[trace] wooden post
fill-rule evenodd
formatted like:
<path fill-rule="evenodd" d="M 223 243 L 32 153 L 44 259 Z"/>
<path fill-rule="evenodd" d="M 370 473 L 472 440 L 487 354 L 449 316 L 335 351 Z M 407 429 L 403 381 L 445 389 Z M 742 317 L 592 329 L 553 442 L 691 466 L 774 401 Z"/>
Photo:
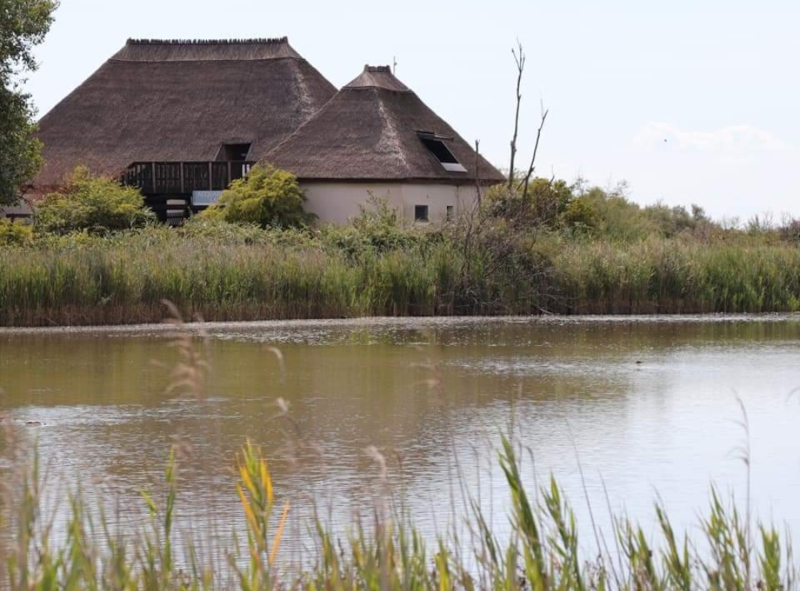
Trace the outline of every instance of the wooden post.
<path fill-rule="evenodd" d="M 156 166 L 155 162 L 151 162 L 152 172 L 152 191 L 154 195 L 157 191 L 156 190 L 157 185 L 156 182 Z"/>
<path fill-rule="evenodd" d="M 232 162 L 228 160 L 227 165 L 227 177 L 225 187 L 226 188 L 229 186 L 232 181 Z"/>
<path fill-rule="evenodd" d="M 209 181 L 208 190 L 213 190 L 213 164 L 210 160 L 208 164 L 209 177 Z"/>
<path fill-rule="evenodd" d="M 182 195 L 185 194 L 184 172 L 184 163 L 180 161 L 180 168 L 179 166 L 180 176 L 180 190 Z"/>

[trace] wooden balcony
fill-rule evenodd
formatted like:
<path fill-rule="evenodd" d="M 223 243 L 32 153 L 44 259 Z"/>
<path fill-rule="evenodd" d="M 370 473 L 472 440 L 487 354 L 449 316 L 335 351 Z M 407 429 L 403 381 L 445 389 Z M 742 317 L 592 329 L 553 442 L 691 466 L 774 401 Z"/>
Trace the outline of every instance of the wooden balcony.
<path fill-rule="evenodd" d="M 242 178 L 247 175 L 255 163 L 247 161 L 213 161 L 211 162 L 137 162 L 130 165 L 122 176 L 122 182 L 127 185 L 137 187 L 146 196 L 190 196 L 196 191 L 221 191 L 226 189 L 232 181 Z"/>

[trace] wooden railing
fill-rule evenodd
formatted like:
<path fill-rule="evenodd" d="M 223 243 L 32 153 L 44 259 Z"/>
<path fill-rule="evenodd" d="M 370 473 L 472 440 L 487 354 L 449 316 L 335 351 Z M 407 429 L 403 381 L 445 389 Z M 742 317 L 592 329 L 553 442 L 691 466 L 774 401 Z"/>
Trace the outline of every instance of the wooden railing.
<path fill-rule="evenodd" d="M 226 189 L 232 181 L 242 178 L 247 175 L 255 163 L 247 161 L 212 161 L 210 162 L 138 162 L 131 164 L 122 176 L 122 182 L 127 185 L 138 187 L 144 195 L 189 195 L 196 191 L 218 191 Z"/>

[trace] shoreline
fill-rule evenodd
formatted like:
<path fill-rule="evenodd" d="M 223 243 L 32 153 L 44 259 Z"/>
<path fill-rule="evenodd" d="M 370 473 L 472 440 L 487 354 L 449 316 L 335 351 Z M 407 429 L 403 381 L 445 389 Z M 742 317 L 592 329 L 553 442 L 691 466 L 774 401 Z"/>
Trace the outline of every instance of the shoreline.
<path fill-rule="evenodd" d="M 349 318 L 332 318 L 281 320 L 261 320 L 190 322 L 183 323 L 180 329 L 194 333 L 213 333 L 232 329 L 257 330 L 261 329 L 361 327 L 392 328 L 456 327 L 490 323 L 505 324 L 617 324 L 700 324 L 800 322 L 800 312 L 765 312 L 758 313 L 656 314 L 626 314 L 549 315 L 403 316 L 369 316 Z M 176 324 L 166 321 L 161 323 L 144 323 L 126 324 L 0 327 L 0 336 L 18 336 L 55 334 L 74 335 L 117 335 L 136 334 L 170 335 L 176 331 Z"/>

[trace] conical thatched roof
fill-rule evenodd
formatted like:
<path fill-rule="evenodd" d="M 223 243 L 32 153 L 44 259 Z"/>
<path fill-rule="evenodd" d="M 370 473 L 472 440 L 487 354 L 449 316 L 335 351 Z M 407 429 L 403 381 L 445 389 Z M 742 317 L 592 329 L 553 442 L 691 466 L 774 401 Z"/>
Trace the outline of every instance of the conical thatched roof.
<path fill-rule="evenodd" d="M 385 180 L 426 181 L 460 183 L 474 182 L 476 177 L 487 182 L 503 182 L 504 176 L 482 157 L 476 159 L 476 152 L 449 125 L 422 102 L 419 97 L 395 77 L 388 66 L 366 66 L 362 74 L 338 92 L 319 112 L 267 154 L 266 159 L 275 165 L 293 172 L 302 180 Z M 428 146 L 432 141 L 435 146 L 443 144 L 465 169 L 459 172 L 444 166 Z"/>
<path fill-rule="evenodd" d="M 86 81 L 41 119 L 39 136 L 44 145 L 45 166 L 34 184 L 40 186 L 58 185 L 76 165 L 86 165 L 97 173 L 116 174 L 135 161 L 209 161 L 215 159 L 222 143 L 252 143 L 250 159 L 259 160 L 323 106 L 336 92 L 335 88 L 282 38 L 259 40 L 193 41 L 131 40 Z"/>

